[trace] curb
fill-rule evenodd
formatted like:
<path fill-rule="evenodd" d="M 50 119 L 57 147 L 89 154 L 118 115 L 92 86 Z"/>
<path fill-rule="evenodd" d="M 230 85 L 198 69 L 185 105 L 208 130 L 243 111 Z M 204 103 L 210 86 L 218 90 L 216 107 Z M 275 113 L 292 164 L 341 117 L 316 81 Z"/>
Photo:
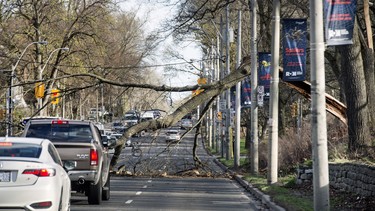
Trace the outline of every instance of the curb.
<path fill-rule="evenodd" d="M 242 175 L 239 175 L 231 170 L 230 170 L 224 165 L 215 158 L 214 157 L 214 162 L 221 168 L 226 172 L 230 173 L 238 183 L 242 186 L 248 191 L 252 193 L 255 197 L 262 201 L 262 203 L 269 207 L 271 209 L 269 210 L 281 211 L 285 211 L 285 209 L 278 205 L 277 205 L 272 201 L 271 200 L 270 196 L 265 194 L 258 189 L 251 185 L 251 184 L 244 180 Z"/>

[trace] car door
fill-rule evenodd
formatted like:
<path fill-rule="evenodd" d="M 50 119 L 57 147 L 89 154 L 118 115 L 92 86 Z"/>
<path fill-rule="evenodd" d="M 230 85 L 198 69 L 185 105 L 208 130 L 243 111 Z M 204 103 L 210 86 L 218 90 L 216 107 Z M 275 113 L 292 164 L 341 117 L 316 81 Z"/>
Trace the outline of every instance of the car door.
<path fill-rule="evenodd" d="M 62 202 L 64 203 L 63 207 L 69 207 L 69 203 L 71 195 L 71 182 L 69 177 L 66 171 L 63 167 L 63 164 L 57 150 L 53 144 L 49 142 L 48 147 L 48 151 L 51 157 L 58 167 L 58 171 L 57 172 L 62 180 Z"/>
<path fill-rule="evenodd" d="M 99 145 L 98 147 L 102 149 L 102 160 L 103 158 L 102 167 L 102 175 L 103 186 L 107 180 L 108 175 L 109 173 L 110 161 L 109 152 L 109 148 L 103 145 L 102 138 L 102 137 L 99 130 L 95 125 L 93 130 L 94 136 L 95 136 L 99 139 L 96 140 L 99 140 Z"/>

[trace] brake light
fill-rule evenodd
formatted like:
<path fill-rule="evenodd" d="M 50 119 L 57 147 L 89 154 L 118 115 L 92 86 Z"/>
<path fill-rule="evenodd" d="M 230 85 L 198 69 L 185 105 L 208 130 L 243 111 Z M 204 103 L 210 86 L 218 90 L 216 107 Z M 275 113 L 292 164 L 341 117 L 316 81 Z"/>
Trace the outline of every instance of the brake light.
<path fill-rule="evenodd" d="M 40 177 L 51 177 L 56 175 L 56 173 L 55 169 L 28 169 L 24 170 L 22 174 L 26 174 L 33 175 Z"/>
<path fill-rule="evenodd" d="M 52 206 L 52 202 L 50 201 L 46 201 L 42 202 L 39 202 L 31 204 L 30 206 L 35 209 L 41 209 L 50 208 Z"/>
<path fill-rule="evenodd" d="M 54 120 L 53 119 L 52 124 L 67 124 L 70 122 L 66 120 Z"/>
<path fill-rule="evenodd" d="M 90 152 L 90 163 L 93 167 L 94 166 L 98 165 L 98 154 L 97 150 L 93 149 L 91 149 Z"/>
<path fill-rule="evenodd" d="M 12 142 L 0 142 L 0 146 L 7 147 L 8 147 L 12 146 Z"/>

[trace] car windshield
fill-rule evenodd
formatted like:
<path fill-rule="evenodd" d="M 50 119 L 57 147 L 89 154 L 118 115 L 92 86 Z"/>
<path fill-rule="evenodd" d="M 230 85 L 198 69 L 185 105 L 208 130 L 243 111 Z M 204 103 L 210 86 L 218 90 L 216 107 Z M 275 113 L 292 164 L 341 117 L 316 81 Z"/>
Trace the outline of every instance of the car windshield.
<path fill-rule="evenodd" d="M 138 120 L 138 117 L 136 116 L 126 116 L 125 115 L 124 120 Z"/>
<path fill-rule="evenodd" d="M 53 142 L 90 142 L 93 136 L 89 125 L 69 124 L 31 124 L 27 132 L 26 137 L 46 138 Z"/>
<path fill-rule="evenodd" d="M 0 157 L 24 157 L 35 158 L 39 158 L 42 149 L 40 145 L 27 143 L 20 143 L 4 142 L 0 142 Z"/>

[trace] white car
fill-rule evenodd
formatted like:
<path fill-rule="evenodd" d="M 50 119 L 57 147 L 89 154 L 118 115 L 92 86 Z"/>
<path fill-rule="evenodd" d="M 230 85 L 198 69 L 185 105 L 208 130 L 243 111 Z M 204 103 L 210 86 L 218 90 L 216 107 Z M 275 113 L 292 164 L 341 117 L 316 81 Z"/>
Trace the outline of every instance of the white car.
<path fill-rule="evenodd" d="M 187 129 L 187 130 L 192 128 L 193 127 L 193 123 L 192 120 L 188 119 L 182 119 L 181 122 L 181 128 L 186 129 Z"/>
<path fill-rule="evenodd" d="M 4 209 L 11 210 L 30 210 L 28 211 L 40 210 L 47 211 L 70 210 L 71 184 L 67 171 L 74 168 L 74 163 L 66 163 L 66 168 L 63 167 L 63 164 L 57 151 L 53 144 L 47 139 L 16 137 L 0 137 L 0 210 Z"/>
<path fill-rule="evenodd" d="M 182 138 L 181 137 L 179 130 L 174 129 L 170 129 L 166 131 L 166 142 L 171 142 L 171 141 L 173 142 L 178 141 Z"/>

